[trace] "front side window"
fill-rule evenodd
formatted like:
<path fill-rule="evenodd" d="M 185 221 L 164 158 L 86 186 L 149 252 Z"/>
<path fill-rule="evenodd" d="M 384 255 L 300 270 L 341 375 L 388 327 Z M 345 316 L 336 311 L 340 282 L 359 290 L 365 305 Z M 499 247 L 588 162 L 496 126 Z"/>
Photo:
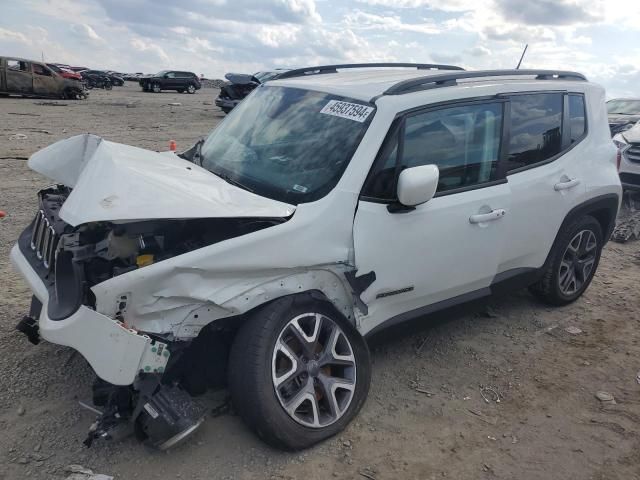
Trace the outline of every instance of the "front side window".
<path fill-rule="evenodd" d="M 408 116 L 399 130 L 398 137 L 391 140 L 367 181 L 363 195 L 383 199 L 395 199 L 395 185 L 398 171 L 405 168 L 433 164 L 438 166 L 440 175 L 437 192 L 443 192 L 480 185 L 494 180 L 497 174 L 502 134 L 503 102 L 451 107 Z M 398 140 L 403 144 L 399 149 Z M 397 158 L 400 151 L 401 158 Z"/>
<path fill-rule="evenodd" d="M 543 93 L 541 94 L 532 94 L 518 95 L 511 97 L 510 139 L 508 153 L 508 167 L 509 171 L 533 165 L 551 159 L 562 151 L 562 129 L 563 93 Z"/>
<path fill-rule="evenodd" d="M 41 65 L 37 64 L 33 64 L 33 72 L 38 75 L 47 76 L 51 76 L 51 75 L 50 71 Z"/>
<path fill-rule="evenodd" d="M 375 113 L 375 106 L 364 102 L 319 92 L 294 88 L 261 86 L 257 88 L 209 135 L 201 150 L 201 165 L 229 182 L 262 196 L 293 204 L 303 203 L 316 200 L 327 194 L 337 183 L 351 159 Z"/>

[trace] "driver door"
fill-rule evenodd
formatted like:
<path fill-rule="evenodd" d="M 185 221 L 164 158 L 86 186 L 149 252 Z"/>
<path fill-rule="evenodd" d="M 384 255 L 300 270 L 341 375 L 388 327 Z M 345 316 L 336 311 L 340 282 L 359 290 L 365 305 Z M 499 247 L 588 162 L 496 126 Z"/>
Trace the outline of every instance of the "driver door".
<path fill-rule="evenodd" d="M 506 240 L 510 194 L 499 158 L 502 150 L 504 100 L 491 100 L 412 112 L 398 119 L 392 128 L 365 184 L 354 220 L 354 250 L 358 277 L 375 271 L 375 281 L 361 293 L 361 298 L 368 307 L 368 313 L 361 321 L 360 327 L 365 334 L 388 320 L 400 321 L 456 303 L 486 295 L 497 270 L 503 245 Z M 430 164 L 438 165 L 440 175 L 437 192 L 429 202 L 408 209 L 397 202 L 395 187 L 401 169 Z"/>
<path fill-rule="evenodd" d="M 33 88 L 35 94 L 45 96 L 52 96 L 57 97 L 63 94 L 63 81 L 54 75 L 52 71 L 45 66 L 40 64 L 32 63 L 33 75 Z"/>

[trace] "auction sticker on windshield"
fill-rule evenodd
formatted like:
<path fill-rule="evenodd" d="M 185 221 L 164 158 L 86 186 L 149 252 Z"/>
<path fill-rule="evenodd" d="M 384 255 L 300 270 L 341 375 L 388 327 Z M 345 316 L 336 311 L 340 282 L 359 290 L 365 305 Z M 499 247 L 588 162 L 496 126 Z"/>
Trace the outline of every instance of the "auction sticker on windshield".
<path fill-rule="evenodd" d="M 371 107 L 354 103 L 335 100 L 330 100 L 322 109 L 320 113 L 353 120 L 361 123 L 365 121 L 374 109 Z"/>

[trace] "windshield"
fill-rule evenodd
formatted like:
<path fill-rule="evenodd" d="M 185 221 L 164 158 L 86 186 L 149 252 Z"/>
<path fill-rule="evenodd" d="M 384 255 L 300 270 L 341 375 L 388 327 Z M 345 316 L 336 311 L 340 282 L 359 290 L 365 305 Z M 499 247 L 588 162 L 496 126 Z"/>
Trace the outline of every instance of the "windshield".
<path fill-rule="evenodd" d="M 167 73 L 168 71 L 166 70 L 162 70 L 164 71 L 161 71 L 154 75 L 156 77 L 160 77 Z"/>
<path fill-rule="evenodd" d="M 609 114 L 640 115 L 640 100 L 624 100 L 612 100 L 607 103 L 607 110 Z"/>
<path fill-rule="evenodd" d="M 283 72 L 274 71 L 272 72 L 258 72 L 253 75 L 256 79 L 257 79 L 262 83 L 264 83 L 277 75 Z"/>
<path fill-rule="evenodd" d="M 232 183 L 262 196 L 292 204 L 314 201 L 327 194 L 337 183 L 353 155 L 373 116 L 375 108 L 372 104 L 318 92 L 294 88 L 262 86 L 257 88 L 243 101 L 233 111 L 209 136 L 202 147 L 200 159 L 202 166 Z"/>

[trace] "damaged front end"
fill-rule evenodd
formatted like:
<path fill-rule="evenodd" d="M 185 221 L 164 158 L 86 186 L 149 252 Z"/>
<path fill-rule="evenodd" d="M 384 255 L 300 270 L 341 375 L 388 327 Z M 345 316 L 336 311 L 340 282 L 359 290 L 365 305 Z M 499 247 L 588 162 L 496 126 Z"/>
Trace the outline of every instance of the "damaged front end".
<path fill-rule="evenodd" d="M 125 294 L 116 297 L 112 315 L 98 312 L 93 287 L 106 281 L 206 246 L 282 223 L 283 218 L 230 218 L 162 219 L 142 221 L 101 221 L 72 226 L 60 218 L 60 212 L 73 190 L 65 185 L 54 185 L 39 192 L 39 209 L 32 222 L 21 235 L 12 257 L 31 285 L 34 292 L 30 314 L 21 320 L 17 328 L 28 336 L 30 341 L 37 344 L 41 335 L 45 340 L 75 348 L 86 358 L 99 377 L 94 393 L 94 404 L 101 409 L 85 443 L 89 447 L 95 438 L 120 438 L 124 432 L 135 430 L 137 436 L 153 446 L 162 449 L 173 446 L 196 430 L 202 421 L 202 410 L 193 400 L 191 394 L 202 393 L 206 387 L 189 375 L 195 352 L 188 348 L 194 342 L 137 330 L 128 320 L 129 295 Z M 225 344 L 215 350 L 220 359 L 226 359 Z"/>

